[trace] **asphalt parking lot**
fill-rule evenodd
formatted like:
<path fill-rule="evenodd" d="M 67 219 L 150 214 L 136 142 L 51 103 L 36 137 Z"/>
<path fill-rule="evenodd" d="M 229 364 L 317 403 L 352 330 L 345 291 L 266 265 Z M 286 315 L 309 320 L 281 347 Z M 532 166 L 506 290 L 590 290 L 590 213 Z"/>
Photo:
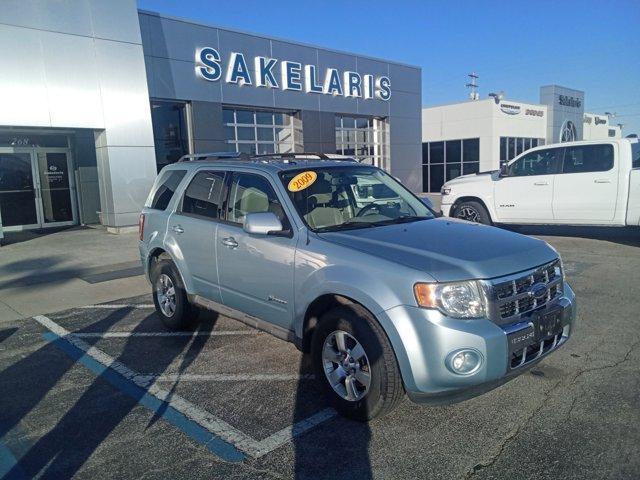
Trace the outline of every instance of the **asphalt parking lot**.
<path fill-rule="evenodd" d="M 579 302 L 579 326 L 572 340 L 529 372 L 483 396 L 456 405 L 435 407 L 417 406 L 406 400 L 392 413 L 367 425 L 344 420 L 325 406 L 305 358 L 293 346 L 227 318 L 207 313 L 194 333 L 169 333 L 156 318 L 148 295 L 0 324 L 0 477 L 13 478 L 283 478 L 429 478 L 440 479 L 459 478 L 638 478 L 640 463 L 640 239 L 635 232 L 527 231 L 523 233 L 540 234 L 560 251 Z"/>

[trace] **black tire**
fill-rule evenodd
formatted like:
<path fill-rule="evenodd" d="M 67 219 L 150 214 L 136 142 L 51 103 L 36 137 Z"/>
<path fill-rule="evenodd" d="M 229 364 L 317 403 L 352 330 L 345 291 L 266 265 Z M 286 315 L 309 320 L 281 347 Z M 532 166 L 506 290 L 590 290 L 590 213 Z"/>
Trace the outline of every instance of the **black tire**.
<path fill-rule="evenodd" d="M 492 221 L 490 215 L 484 206 L 480 202 L 474 201 L 464 201 L 456 206 L 452 216 L 456 218 L 462 219 L 488 225 L 492 225 Z"/>
<path fill-rule="evenodd" d="M 152 284 L 152 295 L 157 314 L 165 326 L 169 329 L 174 331 L 191 329 L 196 322 L 199 315 L 199 309 L 193 305 L 189 303 L 188 298 L 176 266 L 171 260 L 163 259 L 154 263 L 150 277 Z M 174 288 L 175 294 L 175 308 L 172 315 L 168 315 L 163 309 L 160 304 L 158 290 L 160 288 L 160 278 L 164 275 L 169 278 Z"/>
<path fill-rule="evenodd" d="M 404 388 L 396 357 L 389 341 L 383 329 L 366 309 L 357 304 L 339 306 L 325 313 L 315 329 L 312 337 L 311 354 L 316 377 L 321 384 L 331 405 L 343 416 L 360 421 L 367 421 L 386 414 L 394 408 L 404 397 Z M 363 397 L 354 401 L 345 399 L 336 392 L 330 383 L 325 372 L 322 355 L 325 342 L 336 331 L 346 332 L 361 344 L 364 349 L 368 361 L 371 378 L 369 387 Z"/>

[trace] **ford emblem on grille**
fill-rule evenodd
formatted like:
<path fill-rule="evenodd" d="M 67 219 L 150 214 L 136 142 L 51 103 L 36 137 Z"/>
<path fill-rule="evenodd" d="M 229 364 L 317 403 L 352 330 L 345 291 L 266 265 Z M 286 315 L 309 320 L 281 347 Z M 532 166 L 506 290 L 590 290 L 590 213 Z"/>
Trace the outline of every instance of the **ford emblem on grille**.
<path fill-rule="evenodd" d="M 530 296 L 537 299 L 541 299 L 545 297 L 546 296 L 548 291 L 548 287 L 545 284 L 541 283 L 536 283 L 531 286 L 528 292 Z"/>

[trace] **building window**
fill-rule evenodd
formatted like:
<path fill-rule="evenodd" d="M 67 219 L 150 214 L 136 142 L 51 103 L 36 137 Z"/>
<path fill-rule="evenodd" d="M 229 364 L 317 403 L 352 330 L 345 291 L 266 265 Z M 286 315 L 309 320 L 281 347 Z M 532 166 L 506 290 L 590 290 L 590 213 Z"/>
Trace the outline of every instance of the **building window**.
<path fill-rule="evenodd" d="M 462 175 L 477 173 L 479 169 L 480 138 L 471 139 L 465 139 L 423 143 L 422 147 L 423 157 L 423 190 L 434 193 L 439 191 L 443 184 L 447 181 Z"/>
<path fill-rule="evenodd" d="M 223 121 L 227 143 L 230 151 L 235 151 L 250 154 L 260 154 L 287 153 L 302 150 L 302 129 L 300 121 L 290 112 L 237 109 L 224 107 L 223 112 Z"/>
<path fill-rule="evenodd" d="M 157 168 L 159 172 L 164 166 L 175 162 L 184 155 L 189 153 L 189 140 L 187 119 L 187 115 L 186 111 L 187 107 L 186 103 L 181 102 L 158 100 L 151 100 L 151 110 Z"/>
<path fill-rule="evenodd" d="M 520 137 L 500 137 L 500 163 L 504 163 L 509 161 L 524 152 L 539 145 L 544 145 L 544 139 Z"/>
<path fill-rule="evenodd" d="M 608 129 L 608 137 L 614 137 L 616 136 L 616 132 L 615 129 Z"/>
<path fill-rule="evenodd" d="M 362 162 L 374 165 L 383 168 L 387 167 L 386 151 L 385 147 L 386 141 L 386 121 L 382 119 L 370 117 L 350 117 L 336 115 L 335 120 L 336 148 L 336 154 L 347 155 L 353 157 Z"/>

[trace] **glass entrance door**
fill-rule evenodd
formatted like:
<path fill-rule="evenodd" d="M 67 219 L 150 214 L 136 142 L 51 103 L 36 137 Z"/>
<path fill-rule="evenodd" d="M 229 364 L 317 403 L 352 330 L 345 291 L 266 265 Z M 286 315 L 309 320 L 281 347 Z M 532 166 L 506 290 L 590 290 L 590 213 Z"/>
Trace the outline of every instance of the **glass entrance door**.
<path fill-rule="evenodd" d="M 34 147 L 35 148 L 0 148 L 0 213 L 4 231 L 20 230 L 53 226 L 73 225 L 76 221 L 76 208 L 74 198 L 74 184 L 70 166 L 70 157 L 68 149 L 46 149 Z"/>
<path fill-rule="evenodd" d="M 74 223 L 74 214 L 71 179 L 69 172 L 69 160 L 66 152 L 50 151 L 35 151 L 39 184 L 41 215 L 41 222 L 42 226 L 70 224 Z"/>
<path fill-rule="evenodd" d="M 32 154 L 27 152 L 20 153 L 9 150 L 0 151 L 0 214 L 2 221 L 3 229 L 8 230 L 27 228 L 37 228 L 39 224 L 37 203 L 32 161 Z"/>

